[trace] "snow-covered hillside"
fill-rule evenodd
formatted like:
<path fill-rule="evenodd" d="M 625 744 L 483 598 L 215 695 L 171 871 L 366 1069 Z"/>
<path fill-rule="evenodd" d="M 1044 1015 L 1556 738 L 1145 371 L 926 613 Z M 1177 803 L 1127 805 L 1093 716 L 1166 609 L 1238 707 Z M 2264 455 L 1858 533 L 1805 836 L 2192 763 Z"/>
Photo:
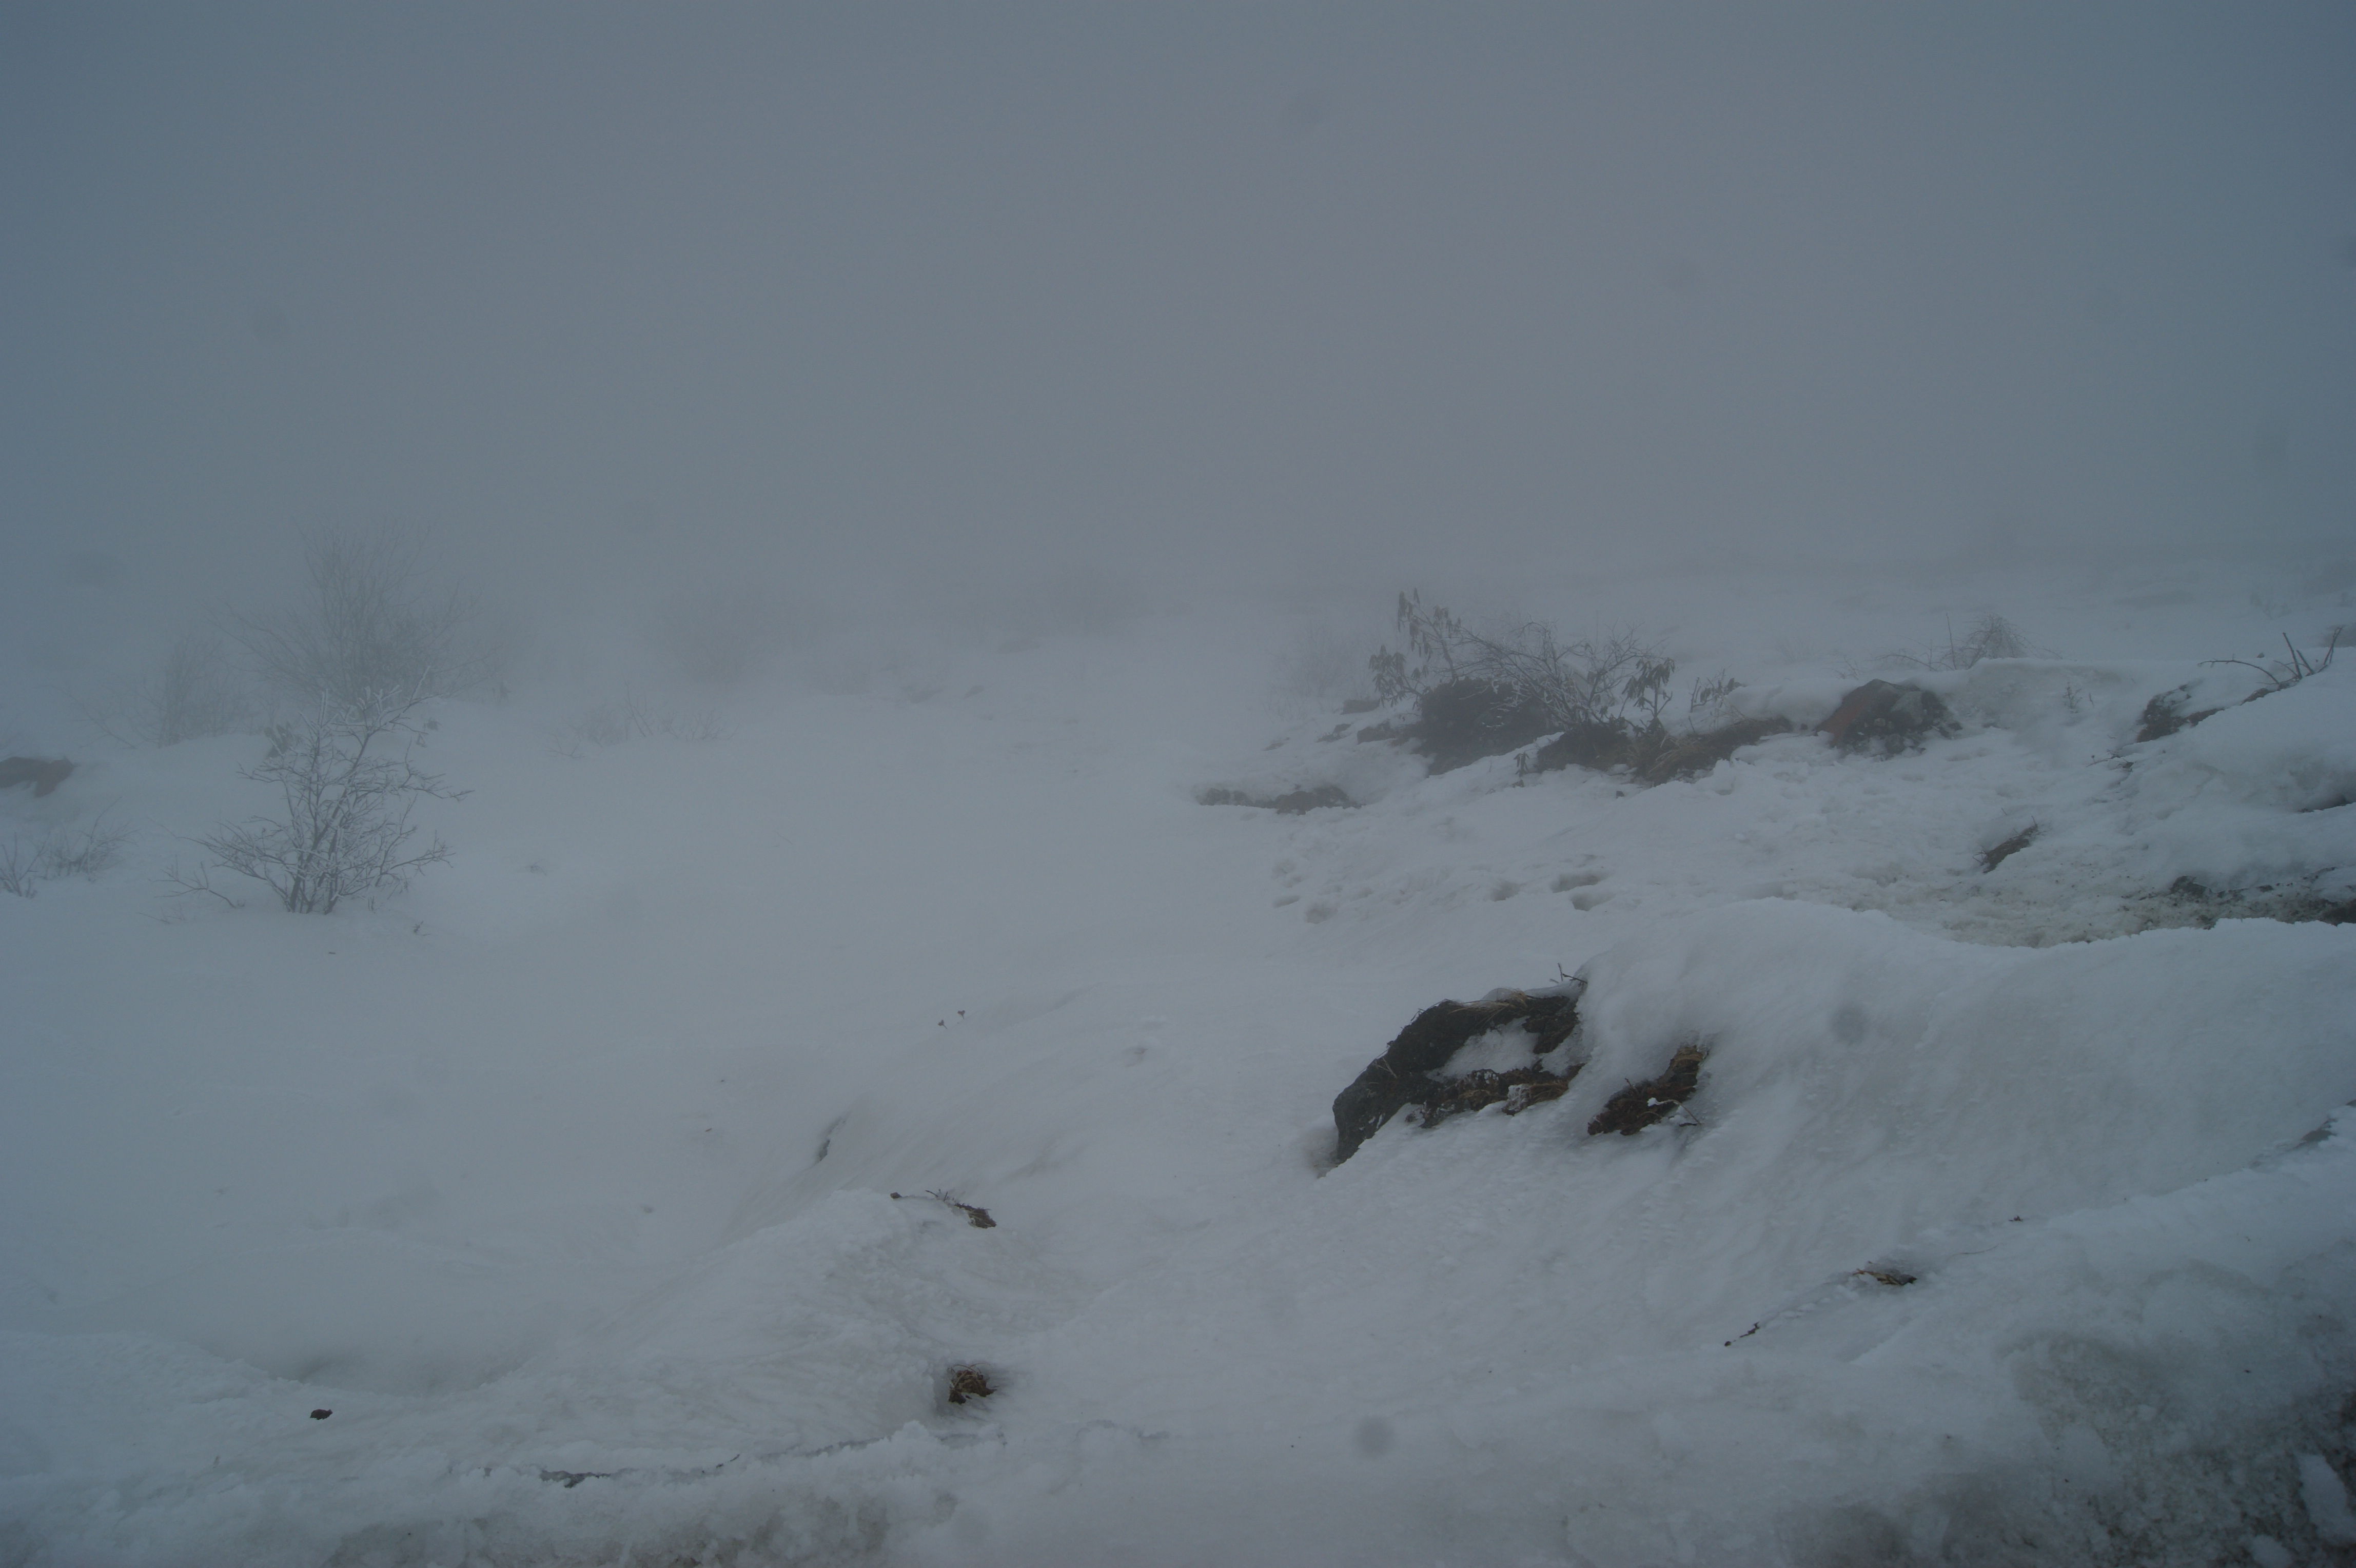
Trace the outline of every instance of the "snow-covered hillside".
<path fill-rule="evenodd" d="M 2253 703 L 2251 660 L 2350 618 L 2345 582 L 2261 595 L 2191 574 L 1983 582 L 1649 579 L 1566 592 L 1551 614 L 1655 628 L 1687 671 L 1730 671 L 1736 711 L 1794 723 L 1697 778 L 1663 784 L 1494 757 L 1441 775 L 1272 676 L 1295 632 L 1266 613 L 1202 609 L 1001 648 L 937 645 L 840 681 L 734 693 L 718 728 L 585 744 L 577 715 L 608 691 L 524 685 L 506 703 L 441 703 L 424 755 L 467 798 L 425 804 L 455 856 L 398 897 L 320 918 L 166 895 L 155 878 L 189 835 L 267 804 L 238 777 L 259 736 L 134 751 L 90 737 L 25 682 L 0 739 L 80 765 L 51 795 L 0 791 L 0 842 L 112 823 L 134 833 L 115 868 L 0 905 L 0 1562 L 30 1565 L 647 1563 L 2340 1563 L 2356 1552 L 2356 929 L 2307 918 L 2356 896 L 2356 669 L 2342 664 Z M 1331 1101 L 1422 1006 L 1581 977 L 1570 1090 L 1553 1102 L 1388 1126 L 1337 1165 Z M 1962 731 L 1892 758 L 1837 751 L 1813 729 L 1884 650 L 1925 641 L 1972 595 L 2007 608 L 2050 653 L 1926 674 Z M 1688 1044 L 1708 1052 L 1692 1100 L 1633 1136 L 1587 1132 L 1607 1098 Z M 1323 786 L 1360 803 L 1291 815 L 1197 799 Z M 2150 700 L 2190 682 L 2222 713 L 2138 742 Z M 949 1403 L 953 1368 L 994 1391 Z"/>

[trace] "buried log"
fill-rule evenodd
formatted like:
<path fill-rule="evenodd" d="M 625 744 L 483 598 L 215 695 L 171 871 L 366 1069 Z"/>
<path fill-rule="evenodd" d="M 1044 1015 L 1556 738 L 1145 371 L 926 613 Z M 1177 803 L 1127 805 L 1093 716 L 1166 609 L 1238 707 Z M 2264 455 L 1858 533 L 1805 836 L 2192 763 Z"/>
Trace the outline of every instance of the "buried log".
<path fill-rule="evenodd" d="M 1568 1038 L 1578 1023 L 1576 1002 L 1580 987 L 1573 986 L 1545 993 L 1507 992 L 1480 1003 L 1442 1002 L 1421 1011 L 1332 1103 L 1337 1136 L 1336 1163 L 1350 1157 L 1372 1134 L 1408 1105 L 1423 1107 L 1427 1126 L 1457 1112 L 1505 1101 L 1509 1113 L 1562 1095 L 1578 1066 L 1556 1074 L 1532 1063 L 1505 1071 L 1483 1069 L 1451 1079 L 1440 1075 L 1460 1050 L 1477 1038 L 1517 1023 L 1529 1036 L 1532 1058 L 1542 1058 Z"/>

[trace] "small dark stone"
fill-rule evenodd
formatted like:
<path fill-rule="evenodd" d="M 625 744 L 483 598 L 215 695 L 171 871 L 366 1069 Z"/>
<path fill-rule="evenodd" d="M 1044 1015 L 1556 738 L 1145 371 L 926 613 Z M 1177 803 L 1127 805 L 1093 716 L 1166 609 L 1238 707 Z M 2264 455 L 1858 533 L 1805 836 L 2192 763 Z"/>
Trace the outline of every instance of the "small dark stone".
<path fill-rule="evenodd" d="M 310 1419 L 320 1421 L 329 1418 L 333 1412 L 330 1409 L 314 1409 L 310 1413 Z"/>

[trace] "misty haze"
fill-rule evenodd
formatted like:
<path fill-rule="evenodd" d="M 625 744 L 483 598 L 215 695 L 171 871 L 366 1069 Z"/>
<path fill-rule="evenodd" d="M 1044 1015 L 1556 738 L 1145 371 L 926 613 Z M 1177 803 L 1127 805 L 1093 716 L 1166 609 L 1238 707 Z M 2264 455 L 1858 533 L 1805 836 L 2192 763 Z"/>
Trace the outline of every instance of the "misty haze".
<path fill-rule="evenodd" d="M 2342 5 L 2009 6 L 83 5 L 0 4 L 0 1565 L 1078 1564 L 2341 1564 L 2356 1559 L 2356 14 Z"/>

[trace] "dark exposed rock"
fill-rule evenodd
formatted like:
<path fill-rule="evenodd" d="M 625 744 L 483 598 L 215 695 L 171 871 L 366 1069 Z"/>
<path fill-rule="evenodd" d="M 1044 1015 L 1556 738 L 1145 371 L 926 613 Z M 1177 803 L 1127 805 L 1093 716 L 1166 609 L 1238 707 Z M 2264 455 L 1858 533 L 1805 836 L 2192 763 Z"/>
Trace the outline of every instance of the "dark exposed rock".
<path fill-rule="evenodd" d="M 986 1399 L 996 1391 L 982 1369 L 972 1365 L 952 1368 L 947 1400 L 950 1404 L 964 1404 L 969 1400 Z"/>
<path fill-rule="evenodd" d="M 1888 757 L 1919 746 L 1933 736 L 1953 736 L 1961 729 L 1941 697 L 1918 686 L 1875 680 L 1848 693 L 1836 711 L 1819 728 L 1842 750 L 1869 749 Z"/>
<path fill-rule="evenodd" d="M 1632 1084 L 1614 1093 L 1586 1128 L 1590 1136 L 1612 1132 L 1631 1135 L 1668 1117 L 1697 1090 L 1699 1071 L 1708 1053 L 1699 1044 L 1689 1044 L 1677 1047 L 1665 1072 L 1656 1079 Z"/>
<path fill-rule="evenodd" d="M 1559 1095 L 1578 1069 L 1558 1074 L 1544 1071 L 1535 1061 L 1566 1040 L 1576 1026 L 1578 987 L 1545 993 L 1508 993 L 1495 1000 L 1471 1004 L 1445 1001 L 1421 1011 L 1333 1102 L 1338 1161 L 1348 1158 L 1373 1133 L 1409 1104 L 1426 1107 L 1427 1123 L 1451 1113 L 1504 1101 L 1511 1112 Z M 1517 1022 L 1531 1037 L 1532 1064 L 1508 1072 L 1477 1071 L 1451 1080 L 1439 1076 L 1462 1047 L 1478 1037 Z"/>
<path fill-rule="evenodd" d="M 1310 811 L 1330 807 L 1355 808 L 1356 804 L 1342 789 L 1331 784 L 1296 789 L 1273 797 L 1254 797 L 1241 790 L 1221 788 L 1205 789 L 1197 793 L 1197 801 L 1206 805 L 1240 805 L 1273 811 L 1280 814 L 1303 814 Z"/>
<path fill-rule="evenodd" d="M 36 797 L 47 797 L 73 771 L 76 764 L 65 758 L 39 758 L 19 756 L 0 759 L 0 789 L 30 783 Z"/>

